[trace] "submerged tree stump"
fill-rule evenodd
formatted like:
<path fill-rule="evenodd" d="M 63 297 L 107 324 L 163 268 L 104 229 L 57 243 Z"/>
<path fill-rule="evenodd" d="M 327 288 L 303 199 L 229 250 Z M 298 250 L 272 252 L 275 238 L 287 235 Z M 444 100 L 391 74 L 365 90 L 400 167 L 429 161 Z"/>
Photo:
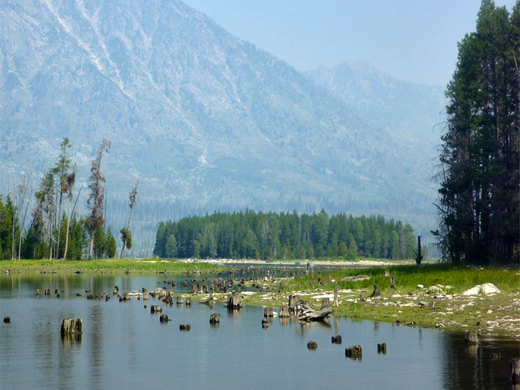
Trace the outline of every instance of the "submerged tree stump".
<path fill-rule="evenodd" d="M 477 332 L 471 332 L 467 331 L 465 335 L 465 343 L 469 345 L 474 345 L 479 344 L 478 336 Z"/>
<path fill-rule="evenodd" d="M 346 348 L 345 352 L 345 356 L 354 359 L 361 359 L 362 357 L 362 346 L 360 345 L 356 346 L 353 346 Z"/>
<path fill-rule="evenodd" d="M 163 323 L 167 323 L 169 320 L 168 315 L 164 314 L 163 313 L 160 317 L 160 322 Z"/>
<path fill-rule="evenodd" d="M 182 331 L 189 331 L 191 330 L 191 326 L 188 324 L 180 324 L 179 329 Z"/>
<path fill-rule="evenodd" d="M 342 336 L 340 335 L 336 335 L 338 336 L 332 336 L 332 343 L 335 344 L 341 344 L 342 342 Z"/>
<path fill-rule="evenodd" d="M 157 313 L 158 313 L 162 312 L 162 307 L 159 305 L 152 305 L 151 308 L 151 312 L 152 314 Z"/>
<path fill-rule="evenodd" d="M 273 307 L 267 306 L 264 310 L 264 317 L 266 318 L 270 318 L 274 317 L 274 312 Z"/>
<path fill-rule="evenodd" d="M 191 307 L 191 299 L 192 298 L 188 297 L 186 299 L 186 305 L 187 307 Z"/>
<path fill-rule="evenodd" d="M 242 297 L 234 292 L 229 296 L 227 302 L 227 307 L 230 309 L 240 309 L 242 306 Z"/>
<path fill-rule="evenodd" d="M 283 306 L 280 308 L 279 317 L 281 318 L 285 318 L 290 317 L 289 309 L 288 306 Z"/>
<path fill-rule="evenodd" d="M 211 314 L 209 322 L 211 323 L 209 324 L 218 324 L 220 320 L 220 314 L 218 313 L 214 313 L 212 314 Z"/>
<path fill-rule="evenodd" d="M 316 350 L 318 348 L 318 344 L 316 340 L 310 340 L 307 345 L 307 348 L 310 350 Z"/>
<path fill-rule="evenodd" d="M 299 299 L 297 295 L 292 294 L 292 295 L 289 296 L 289 306 L 288 304 L 289 311 L 293 313 L 294 312 L 297 310 L 298 302 L 299 304 Z"/>
<path fill-rule="evenodd" d="M 11 321 L 11 320 L 10 316 L 6 316 L 6 318 L 5 316 L 3 320 L 4 322 L 5 323 L 10 323 Z"/>
<path fill-rule="evenodd" d="M 61 328 L 61 335 L 65 335 L 80 334 L 82 333 L 82 319 L 74 319 L 70 318 L 72 319 L 65 319 L 62 321 Z"/>
<path fill-rule="evenodd" d="M 510 370 L 511 380 L 514 385 L 520 384 L 520 358 L 515 358 L 510 360 Z"/>
<path fill-rule="evenodd" d="M 177 299 L 177 305 L 182 305 L 184 304 L 184 300 L 183 296 L 178 296 Z"/>
<path fill-rule="evenodd" d="M 386 343 L 382 343 L 377 345 L 377 349 L 378 353 L 386 354 Z"/>

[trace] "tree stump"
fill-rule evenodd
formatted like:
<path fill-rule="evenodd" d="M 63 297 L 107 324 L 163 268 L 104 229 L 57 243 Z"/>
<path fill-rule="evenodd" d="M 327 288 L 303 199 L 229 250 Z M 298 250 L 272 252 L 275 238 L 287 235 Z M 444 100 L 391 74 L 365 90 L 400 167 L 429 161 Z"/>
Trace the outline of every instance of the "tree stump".
<path fill-rule="evenodd" d="M 144 291 L 143 294 L 143 300 L 148 301 L 149 299 L 149 293 L 148 291 Z"/>
<path fill-rule="evenodd" d="M 318 344 L 316 340 L 310 340 L 307 345 L 307 348 L 310 350 L 316 350 L 318 348 Z"/>
<path fill-rule="evenodd" d="M 189 331 L 191 330 L 191 326 L 188 324 L 180 324 L 179 329 L 182 331 Z"/>
<path fill-rule="evenodd" d="M 295 312 L 298 305 L 299 299 L 297 295 L 290 295 L 289 298 L 289 305 L 288 307 L 290 312 Z"/>
<path fill-rule="evenodd" d="M 370 298 L 373 298 L 381 296 L 380 290 L 378 284 L 375 284 L 374 286 L 374 290 L 372 294 L 368 297 Z"/>
<path fill-rule="evenodd" d="M 520 358 L 515 358 L 510 360 L 510 370 L 511 380 L 514 385 L 520 384 Z"/>
<path fill-rule="evenodd" d="M 211 314 L 209 322 L 213 325 L 215 324 L 219 324 L 220 318 L 220 314 L 218 313 L 214 313 L 212 314 Z"/>
<path fill-rule="evenodd" d="M 474 345 L 479 344 L 478 336 L 477 332 L 471 332 L 467 331 L 465 335 L 465 343 L 469 345 Z"/>
<path fill-rule="evenodd" d="M 334 290 L 334 300 L 333 307 L 337 307 L 339 306 L 338 295 L 338 286 L 336 283 Z"/>
<path fill-rule="evenodd" d="M 242 306 L 242 297 L 234 292 L 229 296 L 227 302 L 227 307 L 231 309 L 240 309 Z"/>
<path fill-rule="evenodd" d="M 332 282 L 332 276 L 330 272 L 328 275 L 328 284 L 330 285 Z"/>
<path fill-rule="evenodd" d="M 160 317 L 160 322 L 163 323 L 167 323 L 169 320 L 168 315 L 164 314 L 163 313 Z"/>
<path fill-rule="evenodd" d="M 264 310 L 264 317 L 266 318 L 270 318 L 274 317 L 274 312 L 273 307 L 267 306 Z"/>
<path fill-rule="evenodd" d="M 395 283 L 395 274 L 392 274 L 391 280 L 391 284 L 390 286 L 392 290 L 396 290 Z"/>
<path fill-rule="evenodd" d="M 10 323 L 11 321 L 11 320 L 10 316 L 6 316 L 6 318 L 5 316 L 3 320 L 4 322 L 5 323 Z"/>
<path fill-rule="evenodd" d="M 82 332 L 82 319 L 65 319 L 62 321 L 61 328 L 61 335 L 81 334 Z"/>
<path fill-rule="evenodd" d="M 327 307 L 330 307 L 330 299 L 328 298 L 323 298 L 321 301 L 321 308 L 324 309 Z"/>
<path fill-rule="evenodd" d="M 183 296 L 178 296 L 177 299 L 177 305 L 183 305 L 184 301 L 184 300 Z"/>
<path fill-rule="evenodd" d="M 191 299 L 192 298 L 188 297 L 186 299 L 186 305 L 187 307 L 191 307 Z"/>
<path fill-rule="evenodd" d="M 281 318 L 285 318 L 290 317 L 289 309 L 288 306 L 283 306 L 280 308 L 279 317 Z"/>
<path fill-rule="evenodd" d="M 338 336 L 332 336 L 332 340 L 331 340 L 333 344 L 341 344 L 342 342 L 342 336 L 340 335 L 336 335 Z"/>
<path fill-rule="evenodd" d="M 356 359 L 360 359 L 361 361 L 362 355 L 362 346 L 360 345 L 356 346 L 353 346 L 346 348 L 345 352 L 345 356 L 349 358 Z"/>
<path fill-rule="evenodd" d="M 262 320 L 262 327 L 263 329 L 267 329 L 269 326 L 269 321 L 266 316 Z"/>
<path fill-rule="evenodd" d="M 377 345 L 377 349 L 378 353 L 386 354 L 386 343 L 382 343 Z"/>
<path fill-rule="evenodd" d="M 157 313 L 158 313 L 162 312 L 162 307 L 159 305 L 152 305 L 151 308 L 151 312 L 152 314 Z"/>

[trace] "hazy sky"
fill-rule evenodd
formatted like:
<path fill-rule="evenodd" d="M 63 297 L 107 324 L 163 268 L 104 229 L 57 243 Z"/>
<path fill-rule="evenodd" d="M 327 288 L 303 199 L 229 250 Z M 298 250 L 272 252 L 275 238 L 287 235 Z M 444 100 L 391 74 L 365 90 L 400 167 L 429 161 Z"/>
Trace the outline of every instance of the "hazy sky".
<path fill-rule="evenodd" d="M 350 60 L 363 60 L 371 63 L 381 70 L 399 79 L 422 83 L 445 86 L 451 78 L 457 61 L 457 43 L 469 32 L 474 31 L 480 0 L 184 0 L 187 4 L 204 13 L 233 34 L 248 41 L 282 59 L 301 71 L 313 69 L 321 64 L 334 65 Z M 516 0 L 494 0 L 498 7 L 505 5 L 510 11 Z"/>

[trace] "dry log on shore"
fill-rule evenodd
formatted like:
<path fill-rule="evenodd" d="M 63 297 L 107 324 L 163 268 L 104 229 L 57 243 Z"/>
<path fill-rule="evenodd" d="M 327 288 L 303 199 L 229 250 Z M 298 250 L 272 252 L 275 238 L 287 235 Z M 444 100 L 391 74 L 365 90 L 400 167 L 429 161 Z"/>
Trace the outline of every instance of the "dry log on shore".
<path fill-rule="evenodd" d="M 300 309 L 299 318 L 300 321 L 313 321 L 324 320 L 332 314 L 333 310 L 330 306 L 323 308 L 319 310 L 313 310 L 307 305 L 302 305 Z"/>
<path fill-rule="evenodd" d="M 340 282 L 348 282 L 368 280 L 370 279 L 370 276 L 366 275 L 359 275 L 357 276 L 351 276 L 340 279 Z"/>

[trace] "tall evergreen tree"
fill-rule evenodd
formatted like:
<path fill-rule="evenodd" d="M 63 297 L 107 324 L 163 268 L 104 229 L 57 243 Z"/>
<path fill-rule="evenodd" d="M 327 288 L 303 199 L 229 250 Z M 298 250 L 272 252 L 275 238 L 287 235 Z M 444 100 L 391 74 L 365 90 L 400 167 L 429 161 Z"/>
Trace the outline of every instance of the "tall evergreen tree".
<path fill-rule="evenodd" d="M 508 263 L 513 260 L 518 262 L 519 240 L 519 154 L 520 112 L 519 108 L 520 88 L 519 55 L 520 51 L 519 24 L 520 1 L 517 2 L 510 15 L 505 7 L 497 8 L 492 0 L 483 0 L 478 16 L 476 32 L 466 35 L 459 45 L 459 56 L 456 70 L 447 90 L 449 101 L 447 112 L 449 117 L 447 133 L 442 137 L 443 144 L 440 156 L 441 167 L 440 178 L 440 205 L 441 228 L 437 233 L 444 256 L 455 261 L 466 261 L 472 263 Z"/>

